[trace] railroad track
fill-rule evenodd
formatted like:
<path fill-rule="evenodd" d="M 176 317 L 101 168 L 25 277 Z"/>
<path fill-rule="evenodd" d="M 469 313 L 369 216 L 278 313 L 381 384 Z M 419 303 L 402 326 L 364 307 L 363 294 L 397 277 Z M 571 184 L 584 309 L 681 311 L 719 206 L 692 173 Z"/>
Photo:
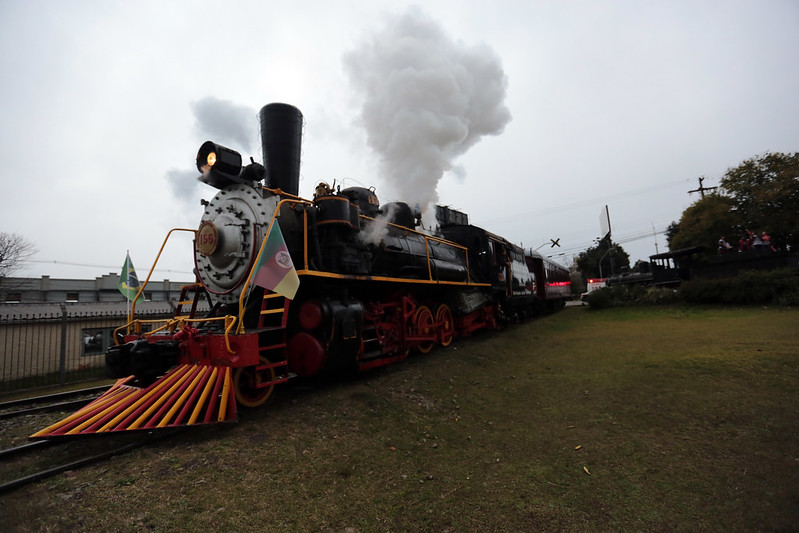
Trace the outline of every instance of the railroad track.
<path fill-rule="evenodd" d="M 0 403 L 0 420 L 44 412 L 59 410 L 68 410 L 80 407 L 91 401 L 107 390 L 110 386 L 100 386 L 73 391 L 33 397 Z"/>
<path fill-rule="evenodd" d="M 102 436 L 89 439 L 52 439 L 32 442 L 23 445 L 0 450 L 0 494 L 4 493 L 61 473 L 105 460 L 159 440 L 184 432 L 185 428 L 115 436 Z"/>
<path fill-rule="evenodd" d="M 76 469 L 111 458 L 177 433 L 179 430 L 149 432 L 135 432 L 131 434 L 99 436 L 91 439 L 75 438 L 58 438 L 41 440 L 14 446 L 8 446 L 27 438 L 31 433 L 30 426 L 38 428 L 47 426 L 56 412 L 71 412 L 92 401 L 110 387 L 102 386 L 67 392 L 34 397 L 0 403 L 0 420 L 6 419 L 6 431 L 1 431 L 3 444 L 10 447 L 0 450 L 0 494 L 5 493 L 66 471 Z"/>

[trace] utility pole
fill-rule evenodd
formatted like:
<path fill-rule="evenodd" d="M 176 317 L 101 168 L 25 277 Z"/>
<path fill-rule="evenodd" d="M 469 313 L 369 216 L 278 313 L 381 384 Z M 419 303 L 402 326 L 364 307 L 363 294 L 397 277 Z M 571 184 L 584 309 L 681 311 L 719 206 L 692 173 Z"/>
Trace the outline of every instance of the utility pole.
<path fill-rule="evenodd" d="M 658 247 L 657 234 L 655 228 L 654 223 L 651 223 L 653 231 L 654 241 L 656 252 L 656 254 L 659 254 Z"/>
<path fill-rule="evenodd" d="M 700 177 L 698 178 L 699 182 L 699 186 L 697 189 L 688 191 L 689 193 L 700 192 L 702 198 L 704 199 L 705 195 L 705 191 L 710 191 L 715 190 L 719 187 L 703 187 L 703 182 L 705 178 L 704 177 Z"/>

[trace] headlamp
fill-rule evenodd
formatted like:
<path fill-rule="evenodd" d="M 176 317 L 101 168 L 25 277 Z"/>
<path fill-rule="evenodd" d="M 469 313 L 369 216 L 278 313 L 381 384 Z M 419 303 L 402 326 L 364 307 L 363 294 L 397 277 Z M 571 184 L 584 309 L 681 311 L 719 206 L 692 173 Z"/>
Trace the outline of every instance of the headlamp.
<path fill-rule="evenodd" d="M 219 174 L 235 177 L 239 175 L 242 165 L 241 157 L 239 153 L 231 149 L 216 144 L 211 141 L 207 141 L 201 146 L 197 155 L 197 169 L 204 175 L 210 173 Z"/>
<path fill-rule="evenodd" d="M 209 153 L 206 159 L 207 161 L 207 166 L 203 167 L 205 169 L 210 169 L 216 162 L 216 153 L 214 152 L 210 152 L 212 153 Z"/>

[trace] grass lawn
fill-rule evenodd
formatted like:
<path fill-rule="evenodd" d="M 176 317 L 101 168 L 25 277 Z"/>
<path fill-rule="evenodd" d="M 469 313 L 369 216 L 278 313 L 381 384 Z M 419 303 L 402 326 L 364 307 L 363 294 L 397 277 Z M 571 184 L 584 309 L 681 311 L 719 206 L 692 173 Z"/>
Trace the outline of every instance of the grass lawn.
<path fill-rule="evenodd" d="M 8 531 L 571 531 L 796 531 L 799 520 L 799 308 L 698 308 L 677 306 L 592 311 L 580 306 L 500 331 L 478 336 L 346 381 L 286 388 L 271 406 L 240 413 L 239 424 L 200 431 L 0 496 L 0 517 Z"/>

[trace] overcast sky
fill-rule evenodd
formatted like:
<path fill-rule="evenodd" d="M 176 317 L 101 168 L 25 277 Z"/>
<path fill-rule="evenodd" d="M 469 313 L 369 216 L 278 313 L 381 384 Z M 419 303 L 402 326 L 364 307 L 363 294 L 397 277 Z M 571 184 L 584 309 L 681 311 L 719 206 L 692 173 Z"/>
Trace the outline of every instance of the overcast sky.
<path fill-rule="evenodd" d="M 540 247 L 541 253 L 566 253 L 562 261 L 592 245 L 600 233 L 599 216 L 604 204 L 609 206 L 613 236 L 635 260 L 667 250 L 663 230 L 700 196 L 689 193 L 704 175 L 704 186 L 715 186 L 727 169 L 761 153 L 799 151 L 799 2 L 793 0 L 645 1 L 504 1 L 426 0 L 417 7 L 404 1 L 84 1 L 0 0 L 0 106 L 0 198 L 0 231 L 21 234 L 39 249 L 32 263 L 17 275 L 85 279 L 120 270 L 128 249 L 142 280 L 171 227 L 197 228 L 201 214 L 200 198 L 210 199 L 216 191 L 195 181 L 194 159 L 201 142 L 211 139 L 261 160 L 256 113 L 265 103 L 284 102 L 297 106 L 305 116 L 300 194 L 309 198 L 318 180 L 375 187 L 381 201 L 436 202 L 467 212 L 472 222 L 530 249 L 560 238 L 561 248 Z M 153 279 L 190 280 L 193 261 L 188 233 L 171 238 Z"/>

